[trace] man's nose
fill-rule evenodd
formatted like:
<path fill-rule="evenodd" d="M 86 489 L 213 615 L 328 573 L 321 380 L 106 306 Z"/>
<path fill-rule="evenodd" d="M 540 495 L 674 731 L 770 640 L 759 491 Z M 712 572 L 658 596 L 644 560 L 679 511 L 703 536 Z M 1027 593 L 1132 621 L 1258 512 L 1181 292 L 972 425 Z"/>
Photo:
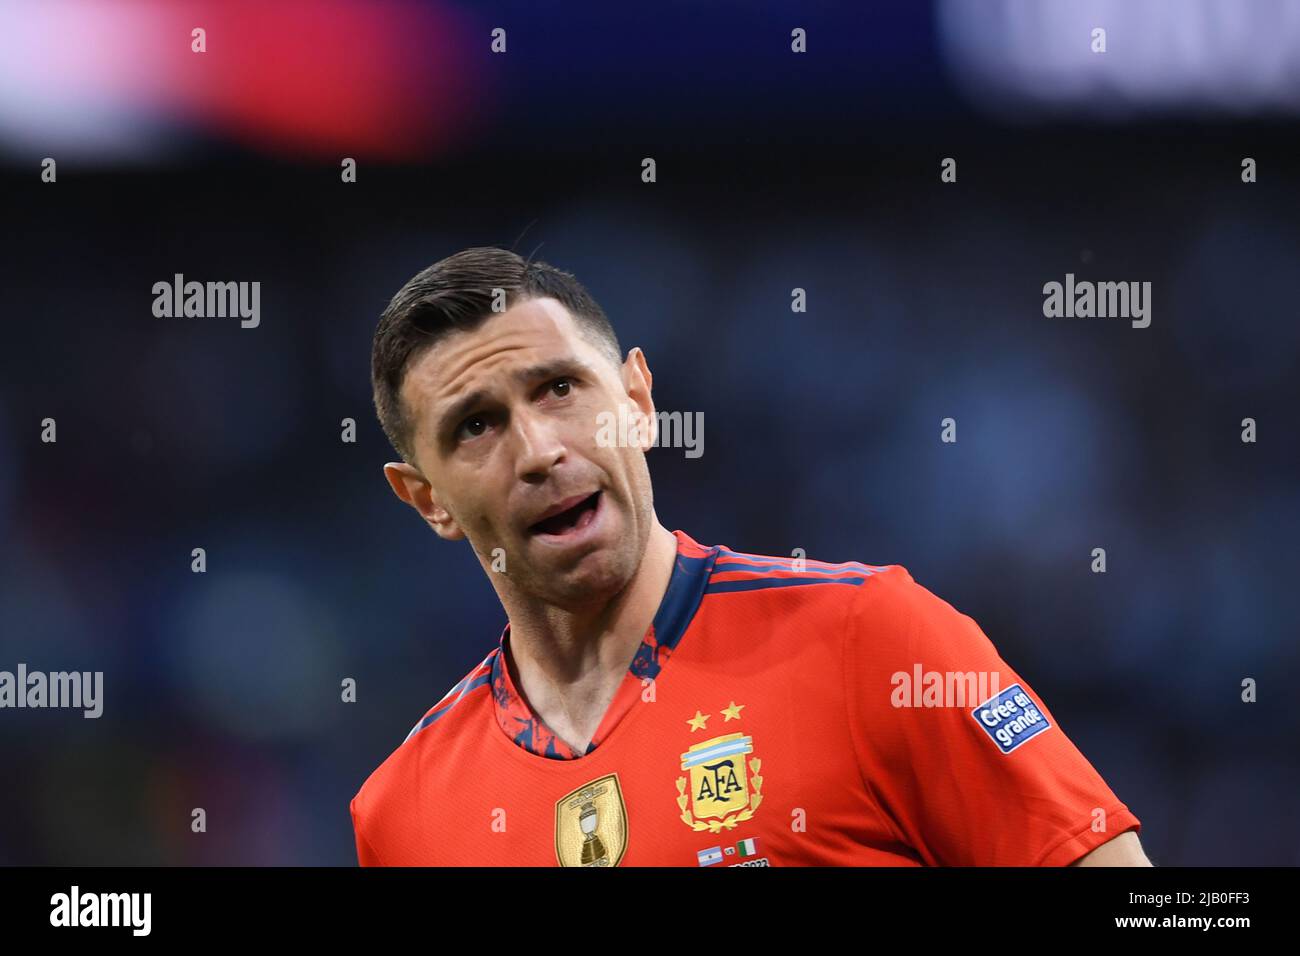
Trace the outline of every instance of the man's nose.
<path fill-rule="evenodd" d="M 520 480 L 536 482 L 545 479 L 553 467 L 563 458 L 565 449 L 555 424 L 542 414 L 531 410 L 514 415 L 511 426 L 517 443 L 517 473 Z"/>

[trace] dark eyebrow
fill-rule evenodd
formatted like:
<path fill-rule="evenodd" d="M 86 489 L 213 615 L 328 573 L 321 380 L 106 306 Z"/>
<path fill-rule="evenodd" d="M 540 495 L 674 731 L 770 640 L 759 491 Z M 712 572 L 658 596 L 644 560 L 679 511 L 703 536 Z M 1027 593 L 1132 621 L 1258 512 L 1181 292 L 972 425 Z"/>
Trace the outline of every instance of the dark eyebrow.
<path fill-rule="evenodd" d="M 473 408 L 486 400 L 487 393 L 480 391 L 474 391 L 454 402 L 438 419 L 437 434 L 442 434 L 459 423 Z"/>
<path fill-rule="evenodd" d="M 517 371 L 512 377 L 516 382 L 525 383 L 539 381 L 587 371 L 589 367 L 586 363 L 576 358 L 566 357 L 538 364 Z M 441 434 L 456 425 L 477 406 L 489 399 L 489 394 L 481 390 L 477 390 L 460 398 L 450 405 L 447 410 L 438 417 L 437 433 Z"/>
<path fill-rule="evenodd" d="M 524 383 L 560 377 L 564 375 L 588 371 L 588 365 L 577 358 L 566 357 L 538 364 L 518 371 L 514 377 L 517 382 Z"/>

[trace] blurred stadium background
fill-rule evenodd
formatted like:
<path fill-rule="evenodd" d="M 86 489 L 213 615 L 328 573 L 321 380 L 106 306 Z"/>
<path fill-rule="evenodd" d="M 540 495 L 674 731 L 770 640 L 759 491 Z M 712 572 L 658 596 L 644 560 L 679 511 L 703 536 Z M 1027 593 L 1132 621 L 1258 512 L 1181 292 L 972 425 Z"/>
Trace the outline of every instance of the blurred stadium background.
<path fill-rule="evenodd" d="M 422 714 L 493 646 L 505 618 L 468 547 L 443 544 L 387 489 L 379 468 L 391 455 L 369 405 L 369 339 L 385 301 L 416 270 L 467 245 L 509 245 L 576 273 L 605 307 L 625 345 L 647 350 L 661 409 L 705 413 L 704 457 L 658 448 L 650 457 L 660 519 L 709 545 L 907 566 L 916 579 L 975 619 L 1144 825 L 1143 842 L 1157 864 L 1299 864 L 1300 492 L 1298 264 L 1300 260 L 1300 2 L 954 2 L 870 4 L 668 3 L 647 11 L 593 3 L 73 2 L 0 4 L 0 296 L 0 669 L 104 670 L 105 713 L 0 711 L 0 864 L 349 864 L 356 861 L 347 800 Z M 1153 282 L 1153 322 L 1043 318 L 1041 287 L 1065 276 Z M 262 282 L 262 323 L 153 317 L 151 286 L 179 272 L 190 278 Z M 939 160 L 958 159 L 958 183 L 939 184 Z M 339 183 L 341 157 L 359 161 L 357 184 Z M 938 442 L 943 417 L 958 419 L 957 445 Z M 191 548 L 207 548 L 208 574 L 190 573 Z M 190 808 L 207 809 L 208 833 L 190 833 Z M 807 29 L 808 54 L 789 53 L 792 28 Z M 1108 574 L 1090 573 L 1092 548 L 1107 548 Z M 208 53 L 190 53 L 192 27 L 206 27 Z M 342 678 L 358 680 L 358 703 L 339 702 Z M 1240 703 L 1244 677 L 1259 681 L 1259 703 Z M 642 157 L 658 160 L 658 183 L 640 182 Z M 42 158 L 58 160 L 58 184 L 40 182 Z M 339 442 L 343 417 L 359 422 L 356 445 Z M 1240 442 L 1242 418 L 1258 420 L 1258 444 Z M 1092 27 L 1107 29 L 1107 53 L 1088 50 Z M 1259 182 L 1240 182 L 1244 156 L 1259 161 Z M 807 289 L 809 312 L 790 313 L 793 287 Z M 58 420 L 58 444 L 40 443 L 44 417 Z M 490 53 L 492 28 L 507 29 L 507 54 Z"/>

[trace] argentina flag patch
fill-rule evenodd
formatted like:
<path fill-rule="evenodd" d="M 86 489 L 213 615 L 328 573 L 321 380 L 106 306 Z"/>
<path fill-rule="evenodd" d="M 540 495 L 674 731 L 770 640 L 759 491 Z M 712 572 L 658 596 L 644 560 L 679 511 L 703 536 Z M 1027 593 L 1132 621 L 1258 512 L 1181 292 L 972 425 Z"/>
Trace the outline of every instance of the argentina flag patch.
<path fill-rule="evenodd" d="M 1035 700 L 1017 682 L 972 710 L 972 716 L 1004 754 L 1008 754 L 1024 743 L 1052 726 Z"/>

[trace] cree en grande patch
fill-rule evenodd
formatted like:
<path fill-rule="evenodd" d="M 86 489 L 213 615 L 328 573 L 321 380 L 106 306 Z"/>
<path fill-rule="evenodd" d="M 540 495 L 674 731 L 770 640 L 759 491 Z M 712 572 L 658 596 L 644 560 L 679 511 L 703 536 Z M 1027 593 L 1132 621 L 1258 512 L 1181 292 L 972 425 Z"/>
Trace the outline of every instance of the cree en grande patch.
<path fill-rule="evenodd" d="M 998 746 L 1003 754 L 1008 754 L 1024 743 L 1052 726 L 1038 705 L 1018 683 L 1010 686 L 972 710 L 972 716 Z"/>

